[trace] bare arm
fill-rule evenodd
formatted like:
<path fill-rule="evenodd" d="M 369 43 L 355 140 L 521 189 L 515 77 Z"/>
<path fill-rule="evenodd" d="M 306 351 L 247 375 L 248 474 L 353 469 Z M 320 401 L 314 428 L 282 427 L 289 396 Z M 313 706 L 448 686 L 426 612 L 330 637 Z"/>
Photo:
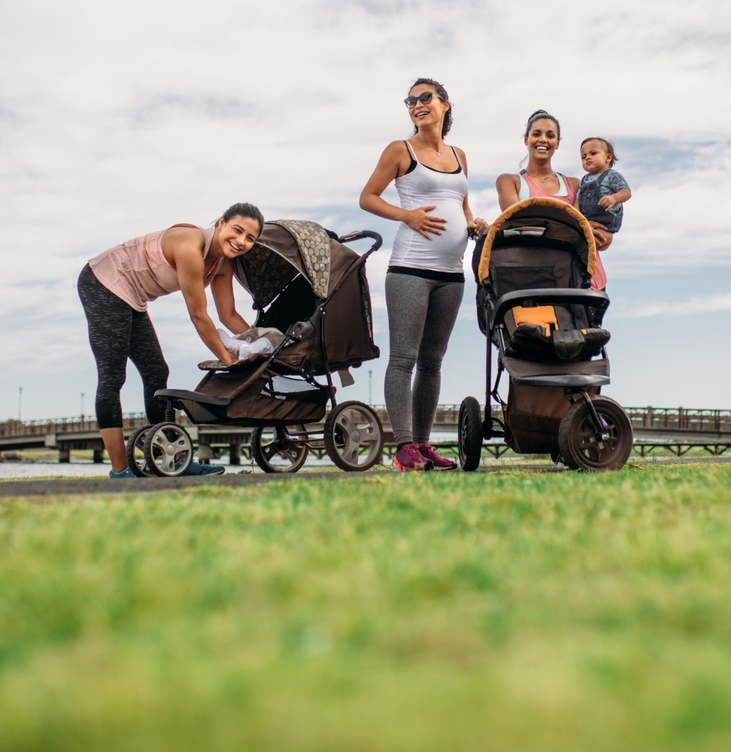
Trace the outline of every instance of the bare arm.
<path fill-rule="evenodd" d="M 233 265 L 229 259 L 224 259 L 222 267 L 212 281 L 211 288 L 219 319 L 232 333 L 238 334 L 250 328 L 248 324 L 238 312 L 235 307 L 235 300 L 233 290 Z"/>
<path fill-rule="evenodd" d="M 374 171 L 360 195 L 360 207 L 364 210 L 384 218 L 405 223 L 414 230 L 430 240 L 428 233 L 441 235 L 447 220 L 427 214 L 437 206 L 425 206 L 409 211 L 391 204 L 384 200 L 381 195 L 392 181 L 405 172 L 410 161 L 405 146 L 402 142 L 392 142 L 384 151 Z"/>
<path fill-rule="evenodd" d="M 466 193 L 463 201 L 463 209 L 467 223 L 467 227 L 469 235 L 475 235 L 479 237 L 487 229 L 488 225 L 482 218 L 474 218 L 469 204 L 468 195 Z M 465 152 L 460 149 L 456 149 L 457 152 L 464 169 L 466 178 L 468 175 L 468 171 Z"/>
<path fill-rule="evenodd" d="M 496 184 L 501 212 L 505 210 L 519 201 L 519 193 L 520 187 L 519 176 L 512 174 L 502 174 L 497 179 Z"/>
<path fill-rule="evenodd" d="M 611 195 L 600 198 L 598 202 L 600 206 L 608 210 L 614 205 L 625 202 L 631 198 L 631 190 L 628 188 L 624 188 L 619 191 Z"/>
<path fill-rule="evenodd" d="M 203 240 L 190 233 L 178 239 L 170 249 L 177 273 L 181 290 L 184 296 L 191 320 L 196 328 L 200 337 L 218 359 L 228 366 L 235 361 L 222 342 L 214 324 L 207 311 L 207 301 L 203 282 L 205 271 L 205 264 L 202 256 Z"/>

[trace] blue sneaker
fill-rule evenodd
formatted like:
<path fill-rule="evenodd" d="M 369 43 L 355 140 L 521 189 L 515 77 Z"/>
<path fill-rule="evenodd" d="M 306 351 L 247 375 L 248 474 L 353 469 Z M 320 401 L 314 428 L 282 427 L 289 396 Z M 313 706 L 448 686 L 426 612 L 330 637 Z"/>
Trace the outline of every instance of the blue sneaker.
<path fill-rule="evenodd" d="M 188 476 L 207 475 L 219 475 L 225 473 L 225 468 L 220 465 L 203 465 L 196 462 L 192 462 L 189 468 L 184 475 Z"/>
<path fill-rule="evenodd" d="M 126 467 L 123 471 L 117 472 L 113 470 L 110 471 L 109 476 L 111 479 L 134 478 L 138 477 L 133 473 L 129 467 Z"/>

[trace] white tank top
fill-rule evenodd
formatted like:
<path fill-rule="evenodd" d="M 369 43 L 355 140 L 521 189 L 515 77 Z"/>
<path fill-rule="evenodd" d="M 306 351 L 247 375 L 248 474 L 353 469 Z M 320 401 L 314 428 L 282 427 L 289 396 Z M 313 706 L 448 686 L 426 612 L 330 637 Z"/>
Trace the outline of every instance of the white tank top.
<path fill-rule="evenodd" d="M 464 213 L 463 202 L 468 189 L 468 181 L 456 151 L 452 148 L 460 168 L 454 173 L 441 172 L 422 165 L 408 142 L 405 142 L 416 164 L 412 171 L 394 180 L 402 208 L 410 210 L 423 206 L 437 205 L 430 214 L 447 220 L 446 228 L 441 235 L 430 234 L 430 241 L 404 223 L 400 223 L 394 242 L 390 265 L 450 273 L 463 273 L 462 261 L 468 239 L 467 221 Z"/>

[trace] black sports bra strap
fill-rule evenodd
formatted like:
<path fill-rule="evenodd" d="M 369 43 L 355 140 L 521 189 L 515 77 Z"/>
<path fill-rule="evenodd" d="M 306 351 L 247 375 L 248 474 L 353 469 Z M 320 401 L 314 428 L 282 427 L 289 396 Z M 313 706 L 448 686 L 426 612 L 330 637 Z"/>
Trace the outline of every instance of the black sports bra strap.
<path fill-rule="evenodd" d="M 461 170 L 464 170 L 464 166 L 461 161 L 455 149 L 455 147 L 451 146 L 450 146 L 456 159 L 458 164 L 458 168 Z"/>
<path fill-rule="evenodd" d="M 415 153 L 413 151 L 411 147 L 405 139 L 404 142 L 411 161 L 407 170 L 404 174 L 404 176 L 414 171 L 418 163 L 415 157 Z"/>

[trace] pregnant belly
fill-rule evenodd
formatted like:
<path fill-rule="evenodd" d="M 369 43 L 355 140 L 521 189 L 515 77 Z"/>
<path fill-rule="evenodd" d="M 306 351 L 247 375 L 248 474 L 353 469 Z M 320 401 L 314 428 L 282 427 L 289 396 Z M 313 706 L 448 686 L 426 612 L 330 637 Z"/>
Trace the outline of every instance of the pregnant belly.
<path fill-rule="evenodd" d="M 455 212 L 448 206 L 438 207 L 429 214 L 448 220 L 445 228 L 440 235 L 429 233 L 429 240 L 403 223 L 399 227 L 394 244 L 394 251 L 391 262 L 394 265 L 401 265 L 450 272 L 462 272 L 462 260 L 468 240 L 466 219 L 461 204 Z"/>

